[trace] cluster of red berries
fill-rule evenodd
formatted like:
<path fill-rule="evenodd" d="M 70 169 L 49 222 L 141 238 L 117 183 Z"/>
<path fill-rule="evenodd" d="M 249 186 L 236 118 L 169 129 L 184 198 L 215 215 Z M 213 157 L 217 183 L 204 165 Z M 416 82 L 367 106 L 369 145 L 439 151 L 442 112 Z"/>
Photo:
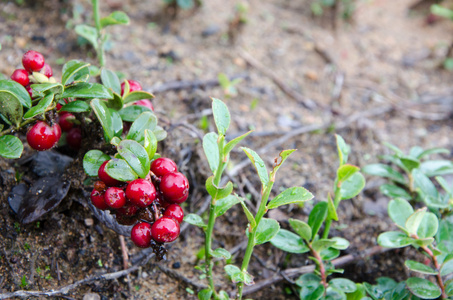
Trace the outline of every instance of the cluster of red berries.
<path fill-rule="evenodd" d="M 179 236 L 181 223 L 184 216 L 183 209 L 178 205 L 187 200 L 189 192 L 189 184 L 187 179 L 182 173 L 178 172 L 175 162 L 168 158 L 162 157 L 154 160 L 151 165 L 149 176 L 145 179 L 138 179 L 128 182 L 121 182 L 109 176 L 104 168 L 109 161 L 105 161 L 98 170 L 98 176 L 100 180 L 95 183 L 91 196 L 92 204 L 99 209 L 104 210 L 108 209 L 115 214 L 118 223 L 125 225 L 134 225 L 131 234 L 131 239 L 138 247 L 158 249 L 164 243 L 172 242 Z"/>
<path fill-rule="evenodd" d="M 142 87 L 140 83 L 134 80 L 128 80 L 129 86 L 129 92 L 138 91 L 142 91 Z M 154 111 L 154 108 L 150 100 L 144 99 L 146 100 L 140 100 L 133 103 L 133 105 L 137 105 L 146 107 L 153 111 Z M 121 95 L 124 96 L 125 83 L 124 81 L 121 85 Z"/>
<path fill-rule="evenodd" d="M 76 125 L 74 121 L 76 120 L 75 116 L 71 113 L 67 112 L 58 112 L 59 119 L 58 117 L 58 123 L 62 131 L 66 133 L 66 143 L 72 148 L 76 150 L 80 149 L 82 140 L 82 133 L 80 127 Z M 58 111 L 61 109 L 62 105 L 58 103 L 56 107 Z M 68 99 L 63 99 L 67 103 Z"/>

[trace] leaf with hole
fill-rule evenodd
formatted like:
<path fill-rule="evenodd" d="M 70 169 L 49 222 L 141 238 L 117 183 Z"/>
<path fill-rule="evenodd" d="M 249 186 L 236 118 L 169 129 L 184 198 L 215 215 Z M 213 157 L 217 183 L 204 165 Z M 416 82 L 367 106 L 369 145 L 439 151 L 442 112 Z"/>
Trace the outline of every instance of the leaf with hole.
<path fill-rule="evenodd" d="M 269 177 L 270 175 L 271 180 L 275 182 L 276 173 L 289 156 L 290 155 L 295 151 L 297 150 L 295 149 L 287 149 L 289 150 L 284 150 L 279 153 L 280 160 L 279 158 L 279 161 L 278 158 L 276 159 L 273 167 L 271 171 Z"/>

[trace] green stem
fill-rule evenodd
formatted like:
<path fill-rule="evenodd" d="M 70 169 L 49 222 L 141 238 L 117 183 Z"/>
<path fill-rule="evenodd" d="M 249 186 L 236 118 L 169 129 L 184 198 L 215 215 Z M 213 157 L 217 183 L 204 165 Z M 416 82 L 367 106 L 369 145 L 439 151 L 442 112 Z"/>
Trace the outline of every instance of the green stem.
<path fill-rule="evenodd" d="M 246 272 L 252 255 L 255 244 L 255 238 L 258 226 L 262 218 L 267 211 L 266 206 L 274 181 L 269 181 L 269 183 L 265 186 L 263 191 L 259 208 L 255 218 L 256 225 L 249 234 L 247 246 L 246 250 L 241 267 L 241 271 Z M 244 286 L 244 282 L 239 282 L 237 286 L 238 286 L 238 290 L 237 299 L 241 300 Z"/>
<path fill-rule="evenodd" d="M 325 239 L 327 239 L 329 234 L 330 228 L 333 220 L 329 217 L 328 217 L 325 222 L 325 228 L 323 232 L 322 238 Z M 340 189 L 340 187 L 336 187 L 335 190 L 334 202 L 335 210 L 338 208 L 341 198 Z"/>
<path fill-rule="evenodd" d="M 436 257 L 428 246 L 425 246 L 421 247 L 430 257 L 435 267 L 435 268 L 438 272 L 438 274 L 436 276 L 437 282 L 440 288 L 442 293 L 441 298 L 443 299 L 447 299 L 447 296 L 445 292 L 445 286 L 443 282 L 442 278 L 440 274 L 440 267 L 441 267 Z"/>
<path fill-rule="evenodd" d="M 216 216 L 215 211 L 216 197 L 211 199 L 209 214 L 208 225 L 205 234 L 205 252 L 206 274 L 210 288 L 213 292 L 214 298 L 217 299 L 217 292 L 216 292 L 212 274 L 213 272 L 213 266 L 211 254 L 212 247 L 213 231 L 215 223 Z M 222 174 L 227 161 L 224 155 L 224 143 L 225 139 L 224 136 L 220 136 L 218 140 L 219 156 L 219 163 L 215 173 L 214 179 L 213 181 L 214 185 L 218 187 L 220 184 Z"/>
<path fill-rule="evenodd" d="M 97 40 L 96 51 L 100 66 L 102 67 L 105 66 L 104 50 L 104 40 L 103 36 L 101 32 L 102 29 L 100 19 L 99 1 L 97 0 L 92 0 L 94 20 L 97 33 Z"/>

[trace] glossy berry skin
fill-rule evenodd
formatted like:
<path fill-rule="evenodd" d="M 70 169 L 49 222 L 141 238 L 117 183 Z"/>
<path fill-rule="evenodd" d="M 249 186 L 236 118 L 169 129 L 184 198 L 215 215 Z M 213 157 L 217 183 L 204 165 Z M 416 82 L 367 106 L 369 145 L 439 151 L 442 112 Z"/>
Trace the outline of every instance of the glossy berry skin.
<path fill-rule="evenodd" d="M 28 85 L 30 81 L 28 76 L 29 76 L 28 72 L 26 70 L 22 69 L 16 69 L 11 76 L 11 79 L 17 82 L 23 86 L 25 86 L 24 87 Z"/>
<path fill-rule="evenodd" d="M 134 80 L 128 80 L 130 89 L 129 92 L 137 91 L 141 91 L 142 89 L 142 87 L 139 82 L 138 82 Z M 121 95 L 124 95 L 125 83 L 124 81 L 121 85 Z"/>
<path fill-rule="evenodd" d="M 106 164 L 111 160 L 107 160 L 101 165 L 98 171 L 98 176 L 102 182 L 103 181 L 107 186 L 116 186 L 122 183 L 119 181 L 109 176 L 106 171 L 105 168 Z"/>
<path fill-rule="evenodd" d="M 154 222 L 151 228 L 151 235 L 154 240 L 159 243 L 165 243 L 175 241 L 178 237 L 180 232 L 180 228 L 179 223 L 172 218 L 166 217 L 162 217 Z"/>
<path fill-rule="evenodd" d="M 128 216 L 128 217 L 136 215 L 139 209 L 139 207 L 132 204 L 126 204 L 126 205 L 120 208 L 116 211 L 117 215 Z"/>
<path fill-rule="evenodd" d="M 183 209 L 178 205 L 176 204 L 170 204 L 166 209 L 163 215 L 164 216 L 171 218 L 172 218 L 178 222 L 179 224 L 183 221 L 184 215 Z"/>
<path fill-rule="evenodd" d="M 182 173 L 176 172 L 166 173 L 163 177 L 162 175 L 161 181 L 159 186 L 162 193 L 166 201 L 179 204 L 187 200 L 189 189 L 189 184 L 187 179 Z"/>
<path fill-rule="evenodd" d="M 144 222 L 140 222 L 133 226 L 132 230 L 131 231 L 131 239 L 137 247 L 146 248 L 150 246 L 151 242 L 151 225 L 148 223 Z"/>
<path fill-rule="evenodd" d="M 109 187 L 106 191 L 104 195 L 104 198 L 105 202 L 109 207 L 114 209 L 118 209 L 122 207 L 126 204 L 126 200 L 125 193 L 121 188 L 115 187 Z"/>
<path fill-rule="evenodd" d="M 49 78 L 53 76 L 53 71 L 51 67 L 46 62 L 40 72 L 45 75 L 45 76 Z"/>
<path fill-rule="evenodd" d="M 67 132 L 66 139 L 67 144 L 72 148 L 76 150 L 80 149 L 82 141 L 82 133 L 80 128 L 72 128 L 71 130 Z"/>
<path fill-rule="evenodd" d="M 143 106 L 148 108 L 152 111 L 154 111 L 154 108 L 150 100 L 146 100 L 146 99 L 144 100 L 140 100 L 133 103 L 133 105 Z"/>
<path fill-rule="evenodd" d="M 72 118 L 72 121 L 75 117 L 74 115 L 70 113 L 65 112 L 61 114 L 58 122 L 63 132 L 67 132 L 72 129 L 74 125 L 71 121 Z"/>
<path fill-rule="evenodd" d="M 38 121 L 27 133 L 27 141 L 31 148 L 36 149 L 34 150 L 42 151 L 50 149 L 56 145 L 58 141 L 61 136 L 61 131 L 60 126 L 56 123 L 52 128 L 46 122 L 42 121 Z"/>
<path fill-rule="evenodd" d="M 126 189 L 126 196 L 132 204 L 143 208 L 149 206 L 156 198 L 156 192 L 155 188 L 153 184 L 147 180 L 143 179 L 136 179 L 129 183 Z"/>
<path fill-rule="evenodd" d="M 152 171 L 156 176 L 160 177 L 168 173 L 175 172 L 177 172 L 177 167 L 175 162 L 169 158 L 161 157 L 162 158 L 158 158 L 153 161 L 150 167 L 150 171 Z"/>
<path fill-rule="evenodd" d="M 103 193 L 95 189 L 94 188 L 91 194 L 91 200 L 93 205 L 97 208 L 101 210 L 105 210 L 109 208 L 105 202 Z"/>
<path fill-rule="evenodd" d="M 44 58 L 42 54 L 38 52 L 33 50 L 29 50 L 23 55 L 22 59 L 22 63 L 25 69 L 26 70 L 30 73 L 35 72 L 39 72 L 43 67 L 45 62 Z"/>

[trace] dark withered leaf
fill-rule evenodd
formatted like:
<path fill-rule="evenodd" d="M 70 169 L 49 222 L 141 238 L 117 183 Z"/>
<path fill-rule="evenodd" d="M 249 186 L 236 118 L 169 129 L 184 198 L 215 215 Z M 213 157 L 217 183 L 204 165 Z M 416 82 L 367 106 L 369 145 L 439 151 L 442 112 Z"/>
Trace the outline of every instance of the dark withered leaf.
<path fill-rule="evenodd" d="M 104 211 L 98 209 L 92 205 L 91 201 L 87 201 L 88 205 L 97 219 L 103 224 L 110 229 L 121 235 L 130 237 L 131 233 L 131 230 L 133 226 L 128 226 L 119 224 L 116 219 L 115 215 L 111 214 L 108 210 Z"/>

